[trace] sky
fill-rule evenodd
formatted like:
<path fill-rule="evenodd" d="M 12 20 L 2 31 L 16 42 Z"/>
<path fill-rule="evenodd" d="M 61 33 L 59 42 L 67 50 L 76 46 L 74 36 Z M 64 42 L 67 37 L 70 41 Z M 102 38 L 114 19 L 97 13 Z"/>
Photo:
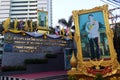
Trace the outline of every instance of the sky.
<path fill-rule="evenodd" d="M 52 2 L 52 8 L 53 14 L 52 12 L 53 22 L 53 27 L 57 24 L 58 20 L 58 19 L 65 18 L 67 21 L 70 16 L 71 14 L 72 16 L 72 11 L 74 10 L 89 9 L 93 8 L 97 6 L 101 6 L 107 3 L 104 3 L 100 0 L 52 0 L 53 4 Z M 109 8 L 115 8 L 113 6 L 109 5 Z M 1 3 L 1 0 L 0 1 Z"/>
<path fill-rule="evenodd" d="M 65 18 L 67 21 L 70 16 L 71 14 L 72 16 L 72 11 L 75 10 L 90 9 L 91 9 L 97 6 L 101 6 L 105 4 L 107 4 L 102 2 L 103 1 L 97 0 L 53 0 L 52 3 L 53 1 L 52 5 L 53 5 L 52 9 L 53 7 L 53 16 L 52 14 L 53 18 L 53 26 L 54 28 L 57 24 L 57 21 L 62 18 Z M 113 8 L 113 6 L 109 5 L 108 9 L 109 8 Z"/>

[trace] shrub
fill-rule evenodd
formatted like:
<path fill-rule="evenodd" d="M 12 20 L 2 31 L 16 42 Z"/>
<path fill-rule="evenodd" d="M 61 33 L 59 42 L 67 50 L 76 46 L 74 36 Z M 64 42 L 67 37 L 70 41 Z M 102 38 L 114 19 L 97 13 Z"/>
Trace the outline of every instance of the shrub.
<path fill-rule="evenodd" d="M 10 71 L 21 71 L 26 70 L 26 67 L 24 66 L 3 66 L 5 67 L 1 67 L 1 71 L 3 72 Z"/>
<path fill-rule="evenodd" d="M 97 74 L 96 75 L 95 80 L 104 80 L 103 75 L 99 73 Z"/>
<path fill-rule="evenodd" d="M 46 54 L 46 58 L 56 58 L 57 56 L 57 54 Z"/>
<path fill-rule="evenodd" d="M 75 76 L 68 76 L 68 80 L 77 80 Z"/>
<path fill-rule="evenodd" d="M 48 60 L 46 59 L 27 59 L 23 62 L 26 64 L 43 64 L 48 62 Z"/>

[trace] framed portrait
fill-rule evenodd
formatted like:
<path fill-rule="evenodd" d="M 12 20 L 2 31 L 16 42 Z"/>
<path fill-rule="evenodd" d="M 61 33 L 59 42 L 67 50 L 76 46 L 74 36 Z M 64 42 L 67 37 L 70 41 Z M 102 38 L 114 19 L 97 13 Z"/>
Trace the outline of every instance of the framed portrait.
<path fill-rule="evenodd" d="M 75 10 L 71 13 L 73 13 L 73 17 L 75 25 L 75 39 L 77 46 L 77 52 L 78 66 L 82 64 L 83 64 L 88 67 L 94 64 L 97 64 L 94 62 L 100 63 L 98 62 L 102 60 L 103 61 L 99 64 L 103 66 L 110 65 L 115 61 L 116 65 L 117 64 L 116 57 L 116 52 L 113 45 L 113 32 L 110 27 L 109 24 L 108 6 L 106 5 L 102 5 L 104 6 L 101 6 L 86 10 Z"/>
<path fill-rule="evenodd" d="M 39 10 L 38 11 L 38 26 L 43 27 L 47 27 L 48 25 L 48 12 L 47 11 Z"/>

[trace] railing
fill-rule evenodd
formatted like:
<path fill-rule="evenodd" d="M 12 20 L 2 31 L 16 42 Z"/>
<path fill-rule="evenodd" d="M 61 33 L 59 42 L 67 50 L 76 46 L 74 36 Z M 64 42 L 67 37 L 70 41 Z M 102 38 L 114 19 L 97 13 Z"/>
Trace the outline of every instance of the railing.
<path fill-rule="evenodd" d="M 35 80 L 33 79 L 26 79 L 13 77 L 5 76 L 0 76 L 0 80 Z"/>

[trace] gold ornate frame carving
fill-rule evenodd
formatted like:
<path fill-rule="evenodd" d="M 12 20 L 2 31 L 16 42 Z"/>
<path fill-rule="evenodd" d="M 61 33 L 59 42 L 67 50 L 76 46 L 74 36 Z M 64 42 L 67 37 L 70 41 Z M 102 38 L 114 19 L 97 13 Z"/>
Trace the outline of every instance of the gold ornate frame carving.
<path fill-rule="evenodd" d="M 38 10 L 37 13 L 38 17 L 38 21 L 37 22 L 39 27 L 44 28 L 48 28 L 48 12 L 43 10 Z M 43 21 L 40 19 L 42 19 L 43 17 L 44 25 L 42 25 L 41 26 L 40 21 Z M 41 18 L 41 16 L 42 16 L 42 17 Z"/>
<path fill-rule="evenodd" d="M 37 21 L 37 28 L 39 33 L 48 34 L 49 34 L 50 29 L 48 29 L 48 12 L 43 10 L 38 10 L 37 13 L 38 16 Z M 45 18 L 42 20 L 40 19 Z"/>
<path fill-rule="evenodd" d="M 77 57 L 76 55 L 77 59 L 77 75 L 78 73 L 83 74 L 85 74 L 91 76 L 93 75 L 87 73 L 87 68 L 93 66 L 109 66 L 113 69 L 112 70 L 111 72 L 104 75 L 105 76 L 111 75 L 116 73 L 119 66 L 119 64 L 117 60 L 116 52 L 113 45 L 113 36 L 114 38 L 113 32 L 110 27 L 109 24 L 109 20 L 108 18 L 109 14 L 108 9 L 108 5 L 104 5 L 102 6 L 96 7 L 92 9 L 84 10 L 75 10 L 71 13 L 73 13 L 73 18 L 75 25 L 75 34 L 74 38 L 76 42 L 77 46 Z M 109 49 L 109 54 L 110 52 L 109 57 L 111 59 L 106 60 L 103 58 L 100 59 L 102 60 L 93 60 L 89 59 L 85 61 L 84 62 L 83 53 L 83 47 L 82 47 L 83 45 L 81 40 L 84 38 L 81 38 L 82 30 L 80 29 L 81 25 L 82 22 L 79 21 L 84 20 L 86 20 L 85 16 L 84 18 L 79 17 L 81 16 L 90 14 L 90 13 L 100 15 L 96 13 L 98 13 L 98 12 L 102 13 L 103 20 L 105 28 L 105 33 L 107 40 L 108 45 L 107 45 Z M 68 74 L 73 74 L 75 73 L 73 70 L 72 72 L 68 72 Z M 96 17 L 100 18 L 100 16 L 98 16 Z M 86 48 L 85 46 L 84 48 Z"/>

